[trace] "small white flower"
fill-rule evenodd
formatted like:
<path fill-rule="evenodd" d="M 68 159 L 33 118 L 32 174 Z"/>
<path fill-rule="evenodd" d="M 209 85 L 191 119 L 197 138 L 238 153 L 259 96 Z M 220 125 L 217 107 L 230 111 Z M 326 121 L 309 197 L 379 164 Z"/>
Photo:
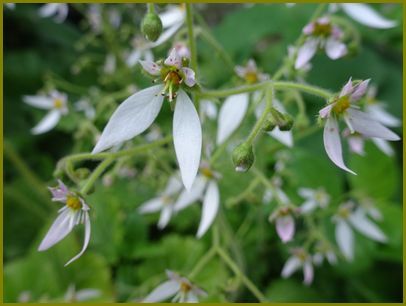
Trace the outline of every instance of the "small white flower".
<path fill-rule="evenodd" d="M 249 59 L 246 65 L 247 66 L 236 66 L 235 69 L 235 73 L 241 78 L 248 84 L 252 84 L 270 79 L 268 74 L 261 73 L 257 67 L 256 63 L 253 59 Z"/>
<path fill-rule="evenodd" d="M 323 263 L 324 259 L 327 259 L 328 263 L 334 266 L 337 262 L 337 257 L 335 253 L 330 246 L 325 243 L 318 243 L 316 246 L 316 252 L 313 256 L 313 261 L 315 265 L 319 266 Z"/>
<path fill-rule="evenodd" d="M 175 48 L 178 54 L 181 58 L 185 58 L 190 60 L 191 58 L 191 53 L 186 42 L 180 41 L 178 41 L 173 44 L 172 48 Z"/>
<path fill-rule="evenodd" d="M 85 224 L 85 235 L 82 250 L 74 257 L 68 261 L 65 265 L 66 266 L 80 257 L 85 251 L 90 240 L 91 226 L 88 210 L 90 209 L 83 199 L 73 192 L 69 191 L 62 181 L 58 180 L 59 186 L 54 188 L 49 188 L 52 194 L 52 201 L 61 202 L 65 204 L 58 212 L 59 214 L 39 246 L 38 251 L 43 251 L 48 249 L 66 237 L 73 229 L 77 224 Z"/>
<path fill-rule="evenodd" d="M 39 10 L 39 15 L 44 18 L 50 17 L 54 16 L 54 20 L 59 23 L 61 23 L 65 21 L 68 14 L 68 4 L 64 3 L 50 3 L 43 5 Z"/>
<path fill-rule="evenodd" d="M 331 103 L 319 111 L 319 114 L 322 119 L 326 119 L 323 136 L 325 149 L 330 159 L 340 168 L 354 174 L 356 174 L 344 164 L 342 153 L 342 149 L 338 124 L 338 119 L 343 118 L 351 133 L 357 132 L 364 137 L 373 138 L 380 138 L 386 140 L 395 141 L 401 139 L 397 135 L 366 113 L 359 110 L 357 105 L 352 105 L 353 102 L 357 102 L 366 92 L 369 80 L 366 80 L 358 83 L 354 86 L 351 78 L 340 92 L 339 96 L 335 97 Z"/>
<path fill-rule="evenodd" d="M 346 45 L 341 42 L 343 34 L 340 28 L 332 24 L 328 17 L 323 17 L 306 25 L 303 29 L 306 39 L 303 45 L 298 50 L 295 65 L 295 69 L 301 69 L 306 66 L 316 53 L 318 49 L 324 49 L 328 57 L 333 60 L 340 58 L 346 55 L 348 51 Z"/>
<path fill-rule="evenodd" d="M 281 275 L 284 279 L 290 277 L 293 273 L 302 268 L 303 269 L 304 279 L 303 283 L 306 285 L 310 285 L 313 281 L 314 275 L 314 271 L 311 257 L 305 250 L 301 249 L 294 249 L 292 252 L 293 256 L 289 257 L 284 266 L 282 270 Z"/>
<path fill-rule="evenodd" d="M 70 284 L 65 294 L 64 299 L 65 302 L 73 303 L 76 302 L 82 302 L 90 300 L 95 299 L 101 296 L 101 291 L 97 289 L 90 288 L 78 290 L 76 290 L 76 286 L 74 284 Z"/>
<path fill-rule="evenodd" d="M 338 213 L 333 217 L 336 224 L 335 234 L 337 243 L 342 253 L 347 260 L 351 261 L 354 257 L 354 238 L 352 228 L 356 229 L 361 234 L 373 240 L 383 243 L 387 241 L 386 235 L 372 222 L 367 218 L 365 212 L 362 208 L 357 208 L 354 212 L 353 209 L 354 204 L 352 202 L 348 202 L 340 206 Z"/>
<path fill-rule="evenodd" d="M 162 283 L 151 292 L 143 301 L 147 303 L 153 303 L 162 302 L 167 300 L 172 297 L 172 302 L 187 303 L 196 303 L 199 301 L 199 297 L 206 297 L 207 293 L 190 282 L 187 278 L 183 277 L 176 273 L 168 270 L 167 269 L 166 273 L 169 280 Z"/>
<path fill-rule="evenodd" d="M 38 135 L 49 131 L 56 126 L 62 116 L 68 114 L 67 102 L 67 98 L 66 94 L 57 91 L 53 91 L 48 95 L 23 96 L 23 101 L 27 104 L 37 108 L 49 110 L 48 114 L 31 130 L 32 134 Z"/>
<path fill-rule="evenodd" d="M 186 189 L 190 189 L 196 176 L 200 162 L 202 142 L 202 134 L 200 120 L 193 103 L 182 88 L 184 84 L 188 87 L 192 87 L 196 84 L 195 75 L 192 69 L 182 66 L 182 61 L 174 48 L 167 59 L 161 64 L 144 61 L 140 61 L 143 68 L 151 75 L 160 77 L 165 85 L 158 85 L 147 88 L 136 93 L 125 100 L 116 110 L 111 117 L 92 153 L 97 153 L 107 149 L 119 143 L 130 139 L 144 132 L 153 122 L 157 116 L 162 106 L 165 97 L 166 95 L 171 105 L 175 104 L 174 108 L 173 125 L 173 138 L 176 156 L 178 161 L 182 179 Z"/>
<path fill-rule="evenodd" d="M 96 112 L 95 108 L 93 106 L 88 99 L 84 98 L 83 98 L 76 102 L 74 106 L 77 111 L 82 112 L 85 114 L 86 118 L 90 119 L 91 120 L 95 118 Z"/>
<path fill-rule="evenodd" d="M 314 210 L 318 207 L 323 208 L 327 207 L 330 201 L 330 197 L 323 188 L 315 189 L 305 188 L 301 188 L 297 191 L 301 197 L 305 199 L 305 201 L 300 208 L 300 212 L 305 214 L 310 212 Z"/>

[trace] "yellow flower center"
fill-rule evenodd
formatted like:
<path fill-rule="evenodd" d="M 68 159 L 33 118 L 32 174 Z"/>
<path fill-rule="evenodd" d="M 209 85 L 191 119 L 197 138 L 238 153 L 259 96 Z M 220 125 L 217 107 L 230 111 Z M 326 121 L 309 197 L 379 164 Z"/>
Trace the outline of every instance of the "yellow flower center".
<path fill-rule="evenodd" d="M 63 100 L 59 98 L 55 98 L 57 99 L 54 99 L 53 104 L 54 104 L 54 108 L 59 109 L 63 107 L 64 105 Z"/>
<path fill-rule="evenodd" d="M 245 77 L 246 82 L 249 84 L 253 84 L 257 82 L 258 82 L 258 74 L 255 72 L 247 72 L 244 77 Z"/>
<path fill-rule="evenodd" d="M 320 36 L 325 37 L 330 36 L 332 29 L 332 27 L 330 23 L 318 23 L 316 22 L 314 26 L 313 35 L 316 36 Z"/>
<path fill-rule="evenodd" d="M 82 206 L 82 204 L 79 198 L 79 197 L 72 195 L 68 195 L 67 197 L 66 204 L 70 209 L 75 210 L 79 210 Z"/>
<path fill-rule="evenodd" d="M 185 293 L 189 292 L 192 288 L 190 284 L 185 282 L 181 282 L 180 287 L 180 291 L 184 292 Z"/>
<path fill-rule="evenodd" d="M 201 168 L 200 172 L 206 177 L 210 179 L 214 177 L 214 175 L 213 170 L 212 172 L 209 168 L 203 167 L 205 168 Z"/>
<path fill-rule="evenodd" d="M 167 195 L 163 196 L 161 197 L 163 198 L 161 198 L 164 205 L 168 205 L 168 204 L 172 203 L 171 197 L 169 196 L 165 196 Z"/>
<path fill-rule="evenodd" d="M 339 115 L 345 112 L 350 106 L 350 101 L 348 96 L 344 96 L 340 98 L 338 98 L 338 99 L 333 107 L 333 112 L 337 115 Z"/>
<path fill-rule="evenodd" d="M 346 207 L 341 207 L 338 212 L 338 215 L 344 219 L 347 219 L 350 215 L 350 210 Z"/>

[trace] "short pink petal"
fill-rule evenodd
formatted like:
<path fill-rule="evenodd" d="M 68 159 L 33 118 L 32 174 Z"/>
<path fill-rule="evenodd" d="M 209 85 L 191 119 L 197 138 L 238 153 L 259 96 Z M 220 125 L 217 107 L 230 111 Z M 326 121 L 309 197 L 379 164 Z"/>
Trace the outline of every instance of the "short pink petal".
<path fill-rule="evenodd" d="M 318 42 L 316 39 L 308 39 L 299 49 L 297 54 L 297 58 L 295 64 L 295 68 L 298 69 L 303 68 L 311 59 L 315 54 L 317 50 Z"/>
<path fill-rule="evenodd" d="M 356 101 L 360 99 L 366 93 L 367 89 L 370 79 L 368 79 L 363 81 L 356 86 L 355 87 L 352 94 L 351 95 L 351 99 L 352 101 Z"/>
<path fill-rule="evenodd" d="M 170 53 L 167 59 L 165 59 L 164 64 L 170 66 L 174 66 L 178 68 L 181 68 L 182 62 L 181 58 L 178 53 L 176 49 L 177 48 L 173 48 Z"/>
<path fill-rule="evenodd" d="M 286 215 L 288 216 L 278 217 L 276 220 L 276 228 L 278 235 L 284 244 L 285 243 L 289 241 L 293 238 L 295 230 L 295 225 L 293 217 L 290 215 Z"/>
<path fill-rule="evenodd" d="M 184 81 L 187 86 L 192 87 L 196 84 L 195 73 L 191 68 L 183 67 L 182 70 L 183 71 L 185 75 L 185 79 Z"/>
<path fill-rule="evenodd" d="M 160 74 L 161 67 L 157 64 L 151 61 L 143 61 L 141 60 L 139 61 L 144 70 L 150 74 L 154 76 L 156 76 Z"/>

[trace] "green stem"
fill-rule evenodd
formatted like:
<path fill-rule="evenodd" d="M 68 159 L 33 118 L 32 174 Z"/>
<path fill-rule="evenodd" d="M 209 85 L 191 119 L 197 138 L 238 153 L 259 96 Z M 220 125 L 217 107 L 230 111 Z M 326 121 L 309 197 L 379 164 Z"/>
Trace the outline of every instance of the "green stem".
<path fill-rule="evenodd" d="M 85 196 L 90 190 L 93 186 L 96 181 L 101 175 L 108 166 L 112 163 L 114 159 L 111 157 L 107 159 L 106 159 L 98 165 L 98 166 L 92 173 L 89 177 L 84 185 L 80 191 L 81 195 Z"/>
<path fill-rule="evenodd" d="M 192 6 L 190 3 L 186 3 L 186 18 L 188 33 L 189 46 L 191 54 L 191 67 L 197 75 L 198 74 L 197 67 L 197 54 L 196 43 L 194 35 L 193 24 L 193 11 Z"/>
<path fill-rule="evenodd" d="M 155 10 L 154 3 L 147 3 L 148 14 L 149 13 L 155 13 Z"/>
<path fill-rule="evenodd" d="M 221 247 L 217 248 L 217 250 L 218 255 L 223 259 L 223 260 L 230 268 L 236 276 L 239 276 L 246 287 L 261 303 L 266 302 L 266 298 L 262 293 L 255 285 L 239 268 L 235 263 Z"/>
<path fill-rule="evenodd" d="M 188 277 L 189 279 L 193 279 L 210 261 L 216 254 L 216 248 L 211 248 L 198 262 L 190 273 Z"/>
<path fill-rule="evenodd" d="M 267 118 L 269 112 L 270 112 L 272 105 L 272 100 L 273 90 L 269 87 L 266 91 L 266 106 L 261 116 L 256 122 L 251 132 L 247 138 L 246 143 L 250 145 L 252 145 L 253 142 L 257 136 L 261 129 L 264 123 Z"/>

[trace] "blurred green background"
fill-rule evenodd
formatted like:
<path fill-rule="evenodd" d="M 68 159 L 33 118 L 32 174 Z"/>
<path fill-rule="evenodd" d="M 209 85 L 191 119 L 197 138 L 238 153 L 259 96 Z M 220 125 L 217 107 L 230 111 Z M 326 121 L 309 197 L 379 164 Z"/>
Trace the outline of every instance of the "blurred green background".
<path fill-rule="evenodd" d="M 137 32 L 146 6 L 128 4 L 103 6 L 105 10 L 116 9 L 122 16 L 122 26 L 114 32 L 113 39 L 92 37 L 83 18 L 86 5 L 70 6 L 68 19 L 62 24 L 38 16 L 38 4 L 17 4 L 14 10 L 4 8 L 4 242 L 4 301 L 62 301 L 69 286 L 74 284 L 77 289 L 94 288 L 102 292 L 96 301 L 128 301 L 140 299 L 164 279 L 165 268 L 187 274 L 210 245 L 210 234 L 197 241 L 194 236 L 201 209 L 195 205 L 175 217 L 164 231 L 156 229 L 157 215 L 140 216 L 135 208 L 144 201 L 153 197 L 166 181 L 161 172 L 149 175 L 148 167 L 154 168 L 159 158 L 167 158 L 176 167 L 173 152 L 158 150 L 149 158 L 126 161 L 137 173 L 134 178 L 116 178 L 110 188 L 98 183 L 95 191 L 87 200 L 92 206 L 92 238 L 87 252 L 76 262 L 64 269 L 63 264 L 80 250 L 83 232 L 76 230 L 62 242 L 45 252 L 37 253 L 36 248 L 56 215 L 57 206 L 51 202 L 47 186 L 55 186 L 53 171 L 58 160 L 68 154 L 90 151 L 94 143 L 81 122 L 84 118 L 72 110 L 52 132 L 37 136 L 30 135 L 30 129 L 46 114 L 23 103 L 21 96 L 60 84 L 65 80 L 76 86 L 69 94 L 69 103 L 74 102 L 93 90 L 95 103 L 108 101 L 112 106 L 94 124 L 101 130 L 118 101 L 109 101 L 109 94 L 135 84 L 140 88 L 147 86 L 149 80 L 140 75 L 139 67 L 118 69 L 114 75 L 106 75 L 102 70 L 106 54 L 113 50 L 129 48 L 129 37 Z M 356 235 L 356 257 L 353 263 L 340 262 L 337 266 L 324 265 L 316 269 L 314 285 L 307 287 L 301 284 L 301 272 L 286 280 L 280 279 L 280 272 L 288 254 L 276 235 L 273 226 L 267 222 L 269 208 L 256 208 L 254 216 L 258 221 L 238 243 L 241 263 L 251 278 L 272 302 L 382 302 L 401 302 L 402 295 L 402 142 L 392 143 L 397 152 L 395 158 L 389 158 L 369 143 L 366 148 L 367 155 L 361 158 L 353 155 L 348 158 L 350 167 L 360 174 L 356 177 L 347 175 L 335 167 L 327 158 L 322 145 L 322 133 L 318 133 L 299 141 L 292 152 L 289 168 L 290 179 L 285 191 L 300 204 L 300 199 L 295 194 L 297 187 L 324 187 L 334 198 L 351 188 L 374 199 L 385 218 L 379 225 L 390 239 L 386 245 L 379 245 L 361 236 Z M 317 6 L 311 4 L 288 7 L 282 4 L 264 5 L 244 5 L 198 4 L 198 11 L 211 29 L 214 36 L 238 65 L 253 57 L 265 72 L 272 74 L 280 64 L 289 44 L 293 43 Z M 356 54 L 337 61 L 331 61 L 323 54 L 316 55 L 308 82 L 337 92 L 352 75 L 356 79 L 370 78 L 378 87 L 378 99 L 385 102 L 389 111 L 400 118 L 402 113 L 402 7 L 398 4 L 373 5 L 400 24 L 389 30 L 370 29 L 354 23 L 362 36 L 362 46 Z M 196 279 L 196 283 L 210 293 L 207 301 L 256 301 L 245 289 L 234 290 L 232 274 L 223 263 L 214 259 Z M 198 48 L 202 84 L 207 88 L 229 87 L 232 71 L 224 67 L 222 61 L 204 41 L 199 41 Z M 234 175 L 229 156 L 223 155 L 219 169 L 227 179 L 220 182 L 222 200 L 239 193 L 250 182 L 250 176 Z M 246 201 L 231 209 L 222 208 L 229 221 L 230 233 L 236 232 L 245 216 L 252 213 L 252 205 Z M 256 147 L 258 168 L 270 170 L 275 158 L 267 153 L 275 142 L 264 136 Z M 321 101 L 304 95 L 310 120 L 314 121 Z M 254 121 L 249 117 L 234 137 L 238 141 L 247 134 Z M 163 130 L 170 130 L 171 113 L 165 110 L 158 121 Z M 87 63 L 79 74 L 72 73 L 72 67 L 82 61 Z M 164 56 L 169 44 L 156 49 L 156 57 Z M 215 130 L 212 122 L 208 129 Z M 401 135 L 401 127 L 395 131 Z"/>

